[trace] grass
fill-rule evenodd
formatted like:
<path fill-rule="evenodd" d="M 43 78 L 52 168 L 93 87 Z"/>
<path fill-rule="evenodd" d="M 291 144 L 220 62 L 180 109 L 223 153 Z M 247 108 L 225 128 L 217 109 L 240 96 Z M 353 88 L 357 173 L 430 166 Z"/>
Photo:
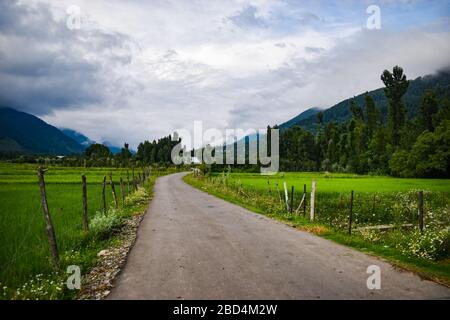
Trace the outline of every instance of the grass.
<path fill-rule="evenodd" d="M 280 188 L 282 188 L 283 181 L 286 181 L 289 187 L 294 186 L 296 191 L 303 191 L 304 183 L 310 191 L 312 179 L 316 179 L 318 192 L 337 192 L 348 193 L 352 190 L 362 193 L 369 192 L 396 192 L 414 190 L 419 190 L 439 192 L 450 192 L 450 180 L 446 179 L 410 179 L 381 176 L 372 176 L 351 174 L 329 173 L 281 173 L 271 176 L 263 176 L 259 174 L 247 173 L 234 173 L 230 175 L 231 181 L 240 181 L 243 185 L 256 188 L 262 190 L 268 190 L 268 180 L 273 189 L 278 181 Z"/>
<path fill-rule="evenodd" d="M 36 165 L 27 165 L 7 164 L 1 163 L 0 168 L 0 244 L 0 284 L 9 288 L 16 288 L 36 274 L 52 274 L 54 270 L 51 264 L 49 248 L 47 240 L 36 172 Z M 86 234 L 82 227 L 82 206 L 81 173 L 87 176 L 88 207 L 89 218 L 92 219 L 97 212 L 101 211 L 101 183 L 105 174 L 112 172 L 120 204 L 123 210 L 128 212 L 139 209 L 139 205 L 122 206 L 119 180 L 121 176 L 126 181 L 127 173 L 125 169 L 97 168 L 72 168 L 50 167 L 45 176 L 48 204 L 55 230 L 59 250 L 62 260 L 74 260 L 70 257 L 74 251 L 80 253 L 77 258 L 82 265 L 87 267 L 94 262 L 99 249 L 109 244 L 110 239 L 97 239 Z M 107 185 L 106 194 L 108 207 L 113 205 L 111 188 Z M 155 179 L 151 179 L 149 183 L 150 188 Z M 126 185 L 125 190 L 126 194 L 128 189 Z"/>
<path fill-rule="evenodd" d="M 395 236 L 403 236 L 404 231 L 397 231 L 389 236 L 384 234 L 384 241 L 378 242 L 371 241 L 357 234 L 350 235 L 343 228 L 331 225 L 329 220 L 324 220 L 312 223 L 301 215 L 294 215 L 287 213 L 284 205 L 279 204 L 277 197 L 268 197 L 267 192 L 267 177 L 249 174 L 231 174 L 225 184 L 219 175 L 212 178 L 196 178 L 191 175 L 184 177 L 185 181 L 193 186 L 218 197 L 244 207 L 250 210 L 283 222 L 303 231 L 311 232 L 317 235 L 375 256 L 381 257 L 390 262 L 394 265 L 414 272 L 425 278 L 450 286 L 450 258 L 437 261 L 410 255 L 397 248 Z M 432 181 L 415 179 L 408 189 L 407 179 L 401 179 L 401 184 L 392 178 L 385 178 L 384 181 L 392 181 L 394 185 L 378 185 L 377 192 L 388 189 L 398 193 L 400 185 L 403 191 L 415 189 L 417 185 L 431 189 L 442 191 L 441 187 L 432 185 Z M 326 200 L 337 200 L 333 195 L 340 194 L 335 190 L 344 190 L 350 186 L 360 191 L 358 182 L 374 179 L 375 183 L 383 178 L 364 177 L 358 176 L 352 185 L 343 185 L 334 182 L 327 185 L 327 192 L 322 191 Z M 296 183 L 291 179 L 300 177 L 307 179 L 318 175 L 312 174 L 293 173 L 286 176 L 286 180 L 292 184 Z M 449 227 L 450 214 L 447 209 L 444 222 Z M 344 178 L 345 175 L 337 175 L 337 177 L 332 177 L 331 180 L 348 179 L 352 178 Z M 448 209 L 449 204 L 447 192 L 443 200 Z M 332 207 L 322 208 L 322 215 L 326 214 Z M 385 190 L 384 196 L 388 198 L 393 195 Z M 366 186 L 363 190 L 367 191 L 371 189 Z M 442 197 L 439 196 L 439 204 Z"/>

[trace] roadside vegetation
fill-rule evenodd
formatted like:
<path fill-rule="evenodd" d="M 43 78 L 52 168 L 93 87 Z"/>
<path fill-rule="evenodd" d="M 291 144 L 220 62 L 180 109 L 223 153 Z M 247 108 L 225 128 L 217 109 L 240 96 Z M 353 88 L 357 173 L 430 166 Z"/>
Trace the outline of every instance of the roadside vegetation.
<path fill-rule="evenodd" d="M 300 230 L 314 233 L 318 235 L 386 259 L 395 265 L 415 272 L 426 278 L 450 285 L 450 181 L 444 180 L 400 179 L 385 177 L 374 177 L 338 174 L 292 173 L 267 177 L 255 174 L 220 173 L 222 174 L 191 175 L 185 176 L 185 181 L 197 188 L 254 211 L 284 222 Z M 310 221 L 310 195 L 311 181 L 314 177 L 318 181 L 315 199 L 315 217 L 313 222 Z M 419 190 L 424 192 L 424 225 L 422 233 L 419 228 L 417 195 Z M 351 234 L 349 234 L 349 212 L 351 189 L 354 193 Z M 289 192 L 289 204 L 293 203 L 292 213 L 286 207 L 283 182 L 286 181 Z M 306 206 L 299 206 L 303 197 L 303 184 L 307 184 Z M 292 186 L 297 190 L 292 201 Z"/>
<path fill-rule="evenodd" d="M 126 220 L 144 211 L 152 194 L 152 187 L 157 177 L 171 172 L 176 169 L 153 168 L 147 178 L 139 181 L 135 191 L 132 181 L 128 186 L 127 175 L 131 179 L 132 169 L 116 168 L 48 167 L 45 177 L 49 209 L 55 231 L 60 258 L 59 267 L 55 268 L 52 263 L 41 205 L 37 180 L 36 165 L 0 164 L 0 261 L 0 299 L 71 299 L 77 294 L 77 290 L 68 290 L 65 283 L 68 276 L 66 270 L 69 265 L 79 265 L 83 275 L 96 263 L 98 252 L 108 247 L 120 245 L 120 237 L 117 236 Z M 83 231 L 82 210 L 82 191 L 81 174 L 86 174 L 87 183 L 89 231 Z M 117 209 L 109 185 L 105 192 L 107 207 L 105 214 L 102 204 L 102 186 L 103 176 L 111 174 L 116 187 L 118 202 Z M 125 202 L 122 201 L 120 178 L 124 181 Z M 135 176 L 143 173 L 136 169 Z"/>

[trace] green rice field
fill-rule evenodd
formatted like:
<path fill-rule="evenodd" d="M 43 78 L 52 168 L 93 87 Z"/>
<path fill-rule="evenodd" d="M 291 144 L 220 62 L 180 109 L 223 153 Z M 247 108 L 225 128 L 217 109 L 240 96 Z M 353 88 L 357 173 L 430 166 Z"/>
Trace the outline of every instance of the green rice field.
<path fill-rule="evenodd" d="M 450 179 L 408 179 L 380 176 L 370 176 L 334 173 L 287 173 L 270 176 L 264 176 L 259 174 L 243 173 L 232 173 L 230 177 L 231 181 L 240 181 L 243 185 L 263 190 L 268 190 L 268 180 L 271 187 L 275 188 L 277 182 L 279 183 L 279 187 L 283 189 L 283 182 L 286 181 L 289 188 L 293 185 L 297 191 L 303 191 L 303 185 L 306 184 L 308 192 L 311 188 L 312 179 L 316 179 L 316 187 L 318 192 L 349 192 L 353 190 L 356 192 L 370 193 L 377 192 L 401 192 L 415 190 L 442 192 L 450 192 Z"/>
<path fill-rule="evenodd" d="M 22 164 L 18 165 L 2 163 L 0 169 L 0 284 L 13 285 L 26 281 L 31 274 L 44 274 L 51 271 L 50 255 L 40 200 L 40 194 L 35 165 Z M 127 174 L 126 169 L 96 168 L 77 168 L 49 167 L 45 175 L 46 187 L 50 213 L 52 218 L 59 248 L 60 255 L 70 250 L 76 249 L 83 240 L 82 213 L 82 196 L 81 175 L 85 174 L 87 178 L 88 212 L 90 218 L 102 208 L 101 195 L 103 176 L 111 171 L 120 203 L 121 197 L 119 180 L 121 176 L 126 181 Z M 106 192 L 107 205 L 112 205 L 112 195 L 111 188 L 107 185 Z M 126 194 L 128 188 L 126 184 L 125 189 Z M 129 173 L 131 179 L 131 169 Z"/>

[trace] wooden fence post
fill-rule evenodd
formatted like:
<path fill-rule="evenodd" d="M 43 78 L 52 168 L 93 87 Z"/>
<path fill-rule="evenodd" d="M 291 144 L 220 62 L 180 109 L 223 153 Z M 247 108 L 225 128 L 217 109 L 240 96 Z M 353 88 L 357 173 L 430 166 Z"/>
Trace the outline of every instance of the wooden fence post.
<path fill-rule="evenodd" d="M 289 211 L 289 204 L 288 193 L 286 181 L 284 181 L 284 186 L 285 200 L 287 211 Z"/>
<path fill-rule="evenodd" d="M 59 263 L 59 256 L 56 237 L 54 229 L 49 211 L 47 199 L 46 194 L 44 175 L 47 170 L 39 167 L 37 171 L 38 175 L 40 191 L 41 203 L 43 210 L 49 244 L 51 251 L 52 259 L 54 267 L 58 269 Z"/>
<path fill-rule="evenodd" d="M 85 232 L 87 232 L 89 231 L 88 212 L 87 193 L 87 188 L 86 177 L 84 174 L 81 176 L 82 180 L 82 196 L 83 216 L 83 227 Z"/>
<path fill-rule="evenodd" d="M 129 172 L 127 169 L 127 193 L 130 194 L 130 181 L 129 176 Z"/>
<path fill-rule="evenodd" d="M 107 213 L 106 198 L 105 192 L 106 186 L 106 175 L 105 175 L 103 180 L 102 187 L 102 208 L 105 215 Z"/>
<path fill-rule="evenodd" d="M 276 183 L 276 187 L 278 195 L 278 197 L 281 204 L 282 202 L 282 200 L 279 188 L 278 180 Z"/>
<path fill-rule="evenodd" d="M 303 216 L 307 215 L 306 214 L 306 197 L 307 193 L 306 184 L 304 184 L 304 196 L 303 211 Z"/>
<path fill-rule="evenodd" d="M 419 191 L 418 196 L 418 204 L 419 224 L 420 232 L 423 233 L 424 223 L 424 219 L 423 202 L 423 191 Z"/>
<path fill-rule="evenodd" d="M 135 192 L 137 189 L 135 175 L 134 170 L 134 166 L 132 166 L 132 177 L 133 185 Z"/>
<path fill-rule="evenodd" d="M 302 208 L 304 203 L 306 199 L 306 194 L 304 193 L 298 207 L 295 212 L 297 214 L 299 214 L 299 210 Z"/>
<path fill-rule="evenodd" d="M 349 219 L 349 223 L 348 232 L 351 236 L 352 225 L 353 215 L 353 206 L 354 196 L 354 192 L 352 189 L 351 193 L 350 204 Z"/>
<path fill-rule="evenodd" d="M 110 173 L 110 183 L 113 197 L 115 204 L 116 210 L 118 207 L 118 202 L 116 194 L 115 187 L 112 177 L 112 173 Z"/>
<path fill-rule="evenodd" d="M 290 211 L 291 215 L 293 213 L 294 199 L 294 186 L 292 186 L 291 189 L 291 200 Z"/>
<path fill-rule="evenodd" d="M 120 185 L 122 197 L 123 204 L 125 204 L 125 194 L 124 185 L 122 177 L 120 177 Z"/>
<path fill-rule="evenodd" d="M 316 185 L 316 181 L 314 178 L 312 181 L 311 195 L 310 210 L 310 221 L 313 222 L 315 218 L 315 197 Z"/>

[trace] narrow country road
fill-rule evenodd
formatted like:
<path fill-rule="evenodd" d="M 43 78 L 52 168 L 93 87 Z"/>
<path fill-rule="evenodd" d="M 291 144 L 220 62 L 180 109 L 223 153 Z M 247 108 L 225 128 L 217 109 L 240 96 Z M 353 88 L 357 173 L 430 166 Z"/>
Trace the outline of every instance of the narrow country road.
<path fill-rule="evenodd" d="M 305 232 L 300 231 L 197 190 L 183 182 L 181 173 L 159 178 L 155 186 L 155 196 L 139 229 L 136 243 L 130 254 L 126 265 L 108 299 L 446 299 L 450 298 L 450 289 L 429 281 L 424 281 L 412 273 L 399 271 L 386 262 Z M 381 269 L 381 290 L 368 290 L 366 283 L 369 276 L 366 271 L 369 265 L 378 265 Z"/>

